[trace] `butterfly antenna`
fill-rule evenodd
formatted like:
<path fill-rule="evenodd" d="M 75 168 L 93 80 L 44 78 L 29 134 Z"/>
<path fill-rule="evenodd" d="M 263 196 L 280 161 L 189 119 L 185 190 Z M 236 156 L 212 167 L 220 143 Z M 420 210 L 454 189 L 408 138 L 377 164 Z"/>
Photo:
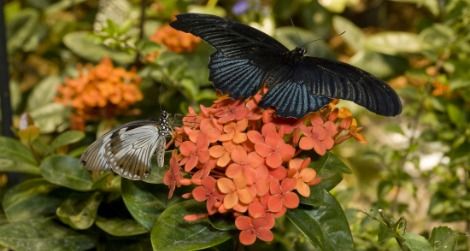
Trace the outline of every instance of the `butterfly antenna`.
<path fill-rule="evenodd" d="M 324 40 L 326 39 L 320 38 L 318 39 L 312 40 L 307 42 L 303 44 L 302 44 L 300 48 L 306 48 L 304 47 L 308 45 L 308 44 L 316 42 L 317 41 Z M 341 36 L 347 32 L 345 31 L 342 32 L 336 36 Z"/>

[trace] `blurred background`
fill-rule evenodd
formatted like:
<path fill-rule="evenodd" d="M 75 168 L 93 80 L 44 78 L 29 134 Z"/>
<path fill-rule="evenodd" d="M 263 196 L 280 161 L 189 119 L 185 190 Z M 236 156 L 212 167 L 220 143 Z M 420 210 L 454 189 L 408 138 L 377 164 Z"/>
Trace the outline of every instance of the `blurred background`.
<path fill-rule="evenodd" d="M 190 105 L 209 104 L 217 96 L 208 79 L 208 56 L 215 50 L 198 38 L 175 31 L 167 25 L 175 14 L 183 12 L 199 12 L 215 14 L 250 25 L 274 37 L 290 49 L 301 46 L 307 49 L 307 55 L 343 61 L 361 68 L 388 82 L 400 95 L 404 108 L 402 114 L 393 118 L 380 117 L 352 103 L 341 101 L 340 106 L 347 106 L 358 120 L 368 143 L 346 142 L 334 150 L 352 170 L 332 192 L 346 213 L 356 250 L 407 250 L 398 241 L 407 233 L 414 233 L 413 238 L 431 240 L 440 244 L 432 250 L 470 250 L 470 70 L 470 2 L 465 0 L 220 0 L 197 1 L 183 0 L 2 0 L 6 27 L 0 27 L 0 33 L 5 34 L 7 57 L 0 58 L 0 66 L 9 72 L 9 86 L 6 85 L 5 71 L 0 70 L 3 91 L 9 90 L 10 98 L 2 94 L 3 117 L 11 109 L 13 116 L 13 132 L 23 144 L 33 148 L 33 160 L 27 162 L 21 154 L 15 157 L 17 163 L 26 163 L 16 170 L 24 175 L 34 175 L 33 162 L 55 151 L 76 157 L 98 135 L 123 122 L 145 118 L 157 118 L 162 108 L 174 113 L 184 114 Z M 12 171 L 14 165 L 4 159 L 11 156 L 13 143 L 3 140 L 0 144 L 0 197 L 4 196 L 6 189 L 23 180 L 23 176 L 1 174 Z M 2 120 L 2 132 L 8 133 L 8 118 Z M 51 145 L 59 134 L 67 140 Z M 5 222 L 4 210 L 0 214 L 0 225 Z"/>

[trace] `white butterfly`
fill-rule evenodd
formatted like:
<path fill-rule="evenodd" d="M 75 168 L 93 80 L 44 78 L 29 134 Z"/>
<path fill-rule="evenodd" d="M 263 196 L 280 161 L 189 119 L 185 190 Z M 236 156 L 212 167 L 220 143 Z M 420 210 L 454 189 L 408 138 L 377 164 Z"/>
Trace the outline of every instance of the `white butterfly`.
<path fill-rule="evenodd" d="M 84 167 L 90 170 L 112 170 L 119 175 L 125 178 L 133 180 L 139 180 L 148 176 L 151 168 L 151 157 L 156 154 L 157 165 L 161 168 L 164 164 L 164 158 L 166 142 L 166 137 L 170 135 L 171 131 L 168 121 L 168 113 L 163 111 L 159 121 L 148 121 L 144 120 L 131 122 L 123 125 L 108 132 L 91 144 L 83 154 L 80 159 Z"/>

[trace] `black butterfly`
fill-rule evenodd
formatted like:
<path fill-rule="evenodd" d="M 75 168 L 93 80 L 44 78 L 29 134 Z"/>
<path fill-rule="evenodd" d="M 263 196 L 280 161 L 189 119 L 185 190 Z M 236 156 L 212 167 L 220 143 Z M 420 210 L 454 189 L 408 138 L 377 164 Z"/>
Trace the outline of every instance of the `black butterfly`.
<path fill-rule="evenodd" d="M 303 56 L 307 52 L 300 47 L 290 51 L 280 43 L 264 33 L 246 25 L 226 20 L 217 16 L 204 14 L 187 13 L 178 15 L 176 20 L 170 24 L 173 28 L 194 34 L 200 37 L 216 48 L 216 52 L 212 54 L 209 63 L 210 79 L 214 84 L 215 88 L 227 93 L 234 98 L 246 98 L 253 95 L 264 85 L 268 86 L 269 90 L 263 97 L 259 105 L 263 107 L 275 107 L 278 116 L 299 118 L 310 112 L 318 110 L 330 102 L 332 98 L 339 98 L 353 101 L 378 114 L 389 116 L 393 116 L 401 113 L 401 103 L 396 93 L 383 81 L 356 67 L 343 63 L 315 57 Z"/>
<path fill-rule="evenodd" d="M 156 154 L 157 165 L 161 168 L 164 164 L 164 157 L 166 142 L 166 137 L 170 135 L 171 131 L 168 120 L 168 113 L 163 110 L 159 121 L 142 120 L 130 122 L 112 130 L 102 136 L 92 143 L 82 155 L 80 159 L 85 168 L 92 170 L 112 170 L 119 175 L 127 179 L 138 180 L 145 178 L 149 175 L 151 167 L 151 157 Z"/>

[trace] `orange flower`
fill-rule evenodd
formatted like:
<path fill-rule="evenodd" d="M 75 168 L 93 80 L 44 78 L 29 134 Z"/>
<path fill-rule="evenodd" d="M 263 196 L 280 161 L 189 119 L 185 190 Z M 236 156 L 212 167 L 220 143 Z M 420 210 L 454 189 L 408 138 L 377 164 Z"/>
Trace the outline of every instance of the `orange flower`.
<path fill-rule="evenodd" d="M 208 140 L 202 135 L 200 135 L 196 144 L 191 141 L 186 141 L 180 144 L 179 148 L 183 157 L 179 163 L 184 166 L 184 170 L 189 173 L 199 162 L 204 163 L 209 160 L 209 152 L 207 148 L 209 144 Z"/>
<path fill-rule="evenodd" d="M 200 42 L 200 38 L 193 35 L 189 33 L 182 32 L 172 28 L 169 24 L 164 24 L 158 28 L 154 34 L 150 38 L 150 40 L 158 44 L 162 44 L 166 46 L 170 50 L 177 53 L 181 53 L 190 52 L 194 51 Z"/>
<path fill-rule="evenodd" d="M 273 233 L 269 230 L 274 227 L 274 223 L 275 223 L 273 215 L 267 215 L 264 217 L 254 219 L 250 217 L 246 216 L 238 216 L 235 220 L 235 225 L 237 229 L 241 230 L 239 237 L 240 241 L 243 245 L 251 245 L 255 242 L 256 238 L 258 238 L 264 241 L 273 241 Z"/>
<path fill-rule="evenodd" d="M 218 208 L 221 206 L 223 199 L 223 194 L 218 191 L 216 185 L 216 180 L 212 177 L 208 176 L 202 181 L 202 185 L 197 187 L 193 189 L 192 193 L 193 197 L 196 201 L 201 202 L 207 201 L 206 205 L 209 215 L 216 213 Z"/>
<path fill-rule="evenodd" d="M 246 205 L 250 203 L 254 199 L 254 195 L 250 189 L 247 185 L 243 177 L 241 176 L 236 176 L 233 180 L 228 178 L 221 178 L 217 180 L 217 186 L 220 192 L 225 195 L 223 203 L 225 209 L 229 209 L 233 208 L 238 205 L 243 207 L 243 205 L 239 205 L 240 202 Z"/>
<path fill-rule="evenodd" d="M 245 151 L 243 147 L 239 146 L 238 147 L 234 147 L 231 153 L 231 158 L 234 162 L 228 166 L 226 170 L 226 175 L 231 178 L 235 178 L 239 175 L 243 175 L 245 177 L 246 181 L 250 185 L 254 183 L 257 176 L 263 176 L 263 173 L 257 174 L 259 172 L 263 172 L 263 168 L 257 168 L 264 164 L 264 160 L 259 155 L 254 152 L 250 152 L 249 154 Z M 267 175 L 267 171 L 265 174 Z"/>
<path fill-rule="evenodd" d="M 217 166 L 221 167 L 225 167 L 230 163 L 231 159 L 230 154 L 234 148 L 235 146 L 233 143 L 229 142 L 223 142 L 222 145 L 216 145 L 212 146 L 209 150 L 210 156 L 216 159 L 217 159 Z"/>
<path fill-rule="evenodd" d="M 281 136 L 277 131 L 275 125 L 272 123 L 268 123 L 263 126 L 262 131 L 262 135 L 257 131 L 252 130 L 248 132 L 248 136 L 249 140 L 255 144 L 255 148 L 257 153 L 262 157 L 266 158 L 266 164 L 272 168 L 276 168 L 280 166 L 282 162 L 287 161 L 294 156 L 295 150 L 292 146 L 285 143 Z"/>
<path fill-rule="evenodd" d="M 247 139 L 247 135 L 243 132 L 247 129 L 248 123 L 248 119 L 244 119 L 236 122 L 232 122 L 224 126 L 224 130 L 225 134 L 222 134 L 219 139 L 221 141 L 228 141 L 230 140 L 234 142 L 232 143 L 239 144 L 245 142 Z"/>
<path fill-rule="evenodd" d="M 304 136 L 300 139 L 299 146 L 302 150 L 307 150 L 314 149 L 317 154 L 321 155 L 325 155 L 326 151 L 332 148 L 334 144 L 334 140 L 333 138 L 337 133 L 337 129 L 336 125 L 332 122 L 328 121 L 324 123 L 320 116 L 313 116 L 311 120 L 312 127 L 307 127 L 303 125 L 301 127 Z"/>
<path fill-rule="evenodd" d="M 295 188 L 300 195 L 307 197 L 310 195 L 310 188 L 309 184 L 315 181 L 316 175 L 316 171 L 313 169 L 308 167 L 310 163 L 310 158 L 302 159 L 295 158 L 290 160 L 289 163 L 288 177 L 295 179 L 296 183 Z"/>
<path fill-rule="evenodd" d="M 270 185 L 270 191 L 271 195 L 268 199 L 268 209 L 272 212 L 276 213 L 277 212 L 282 212 L 286 210 L 286 208 L 297 208 L 300 201 L 298 195 L 291 191 L 296 187 L 296 180 L 289 178 L 285 178 L 280 183 L 276 180 L 271 180 Z"/>
<path fill-rule="evenodd" d="M 217 103 L 216 104 L 214 114 L 218 119 L 218 123 L 224 124 L 231 121 L 237 121 L 246 118 L 249 113 L 248 109 L 242 101 L 234 101 L 230 99 L 226 99 L 221 102 Z"/>
<path fill-rule="evenodd" d="M 72 118 L 72 128 L 77 129 L 84 129 L 86 121 L 102 119 L 103 117 L 107 118 L 111 118 L 121 114 L 129 113 L 129 107 L 138 101 L 142 100 L 143 96 L 139 88 L 141 80 L 135 71 L 127 71 L 121 68 L 114 68 L 112 62 L 109 58 L 105 58 L 96 66 L 78 67 L 79 75 L 76 79 L 66 79 L 64 84 L 59 87 L 56 102 L 69 106 L 73 109 Z"/>

